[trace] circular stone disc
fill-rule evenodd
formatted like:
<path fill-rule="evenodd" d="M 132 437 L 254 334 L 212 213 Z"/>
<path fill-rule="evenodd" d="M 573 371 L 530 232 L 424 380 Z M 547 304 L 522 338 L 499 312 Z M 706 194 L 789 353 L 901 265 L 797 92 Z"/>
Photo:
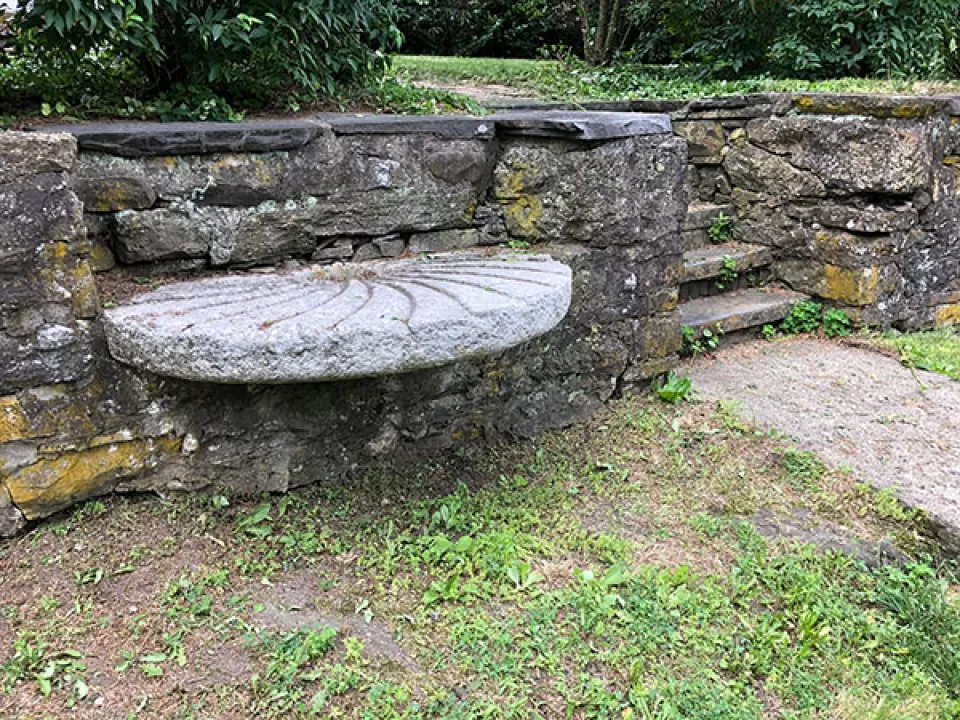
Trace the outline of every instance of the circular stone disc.
<path fill-rule="evenodd" d="M 327 381 L 387 375 L 442 365 L 477 355 L 499 352 L 550 331 L 566 316 L 571 300 L 571 270 L 548 256 L 507 253 L 495 255 L 461 254 L 314 268 L 288 273 L 248 274 L 196 280 L 165 286 L 105 312 L 105 326 L 110 352 L 117 360 L 156 373 L 190 380 L 226 383 L 285 383 Z"/>

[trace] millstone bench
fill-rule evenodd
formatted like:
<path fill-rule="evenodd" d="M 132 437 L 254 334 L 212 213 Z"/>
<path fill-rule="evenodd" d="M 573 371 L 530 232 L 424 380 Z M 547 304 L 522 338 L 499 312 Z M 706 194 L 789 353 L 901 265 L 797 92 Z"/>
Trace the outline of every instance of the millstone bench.
<path fill-rule="evenodd" d="M 500 352 L 556 328 L 567 313 L 571 298 L 571 271 L 567 266 L 542 255 L 464 253 L 425 258 L 323 266 L 286 273 L 257 274 L 190 281 L 166 286 L 136 298 L 131 304 L 105 311 L 105 328 L 110 350 L 116 359 L 142 369 L 187 380 L 221 383 L 285 383 L 332 381 L 393 374 L 437 366 L 483 354 Z"/>
<path fill-rule="evenodd" d="M 485 443 L 531 436 L 590 417 L 610 396 L 672 368 L 680 342 L 676 287 L 681 266 L 686 146 L 664 114 L 537 111 L 478 117 L 395 117 L 342 115 L 237 123 L 96 123 L 0 134 L 0 298 L 0 538 L 80 501 L 106 493 L 224 488 L 237 493 L 280 492 L 367 468 L 397 467 L 447 453 L 468 460 Z"/>

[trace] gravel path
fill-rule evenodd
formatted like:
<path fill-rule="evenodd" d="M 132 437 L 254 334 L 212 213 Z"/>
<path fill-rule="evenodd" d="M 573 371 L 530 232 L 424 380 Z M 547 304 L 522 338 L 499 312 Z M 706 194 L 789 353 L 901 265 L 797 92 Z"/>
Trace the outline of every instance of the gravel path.
<path fill-rule="evenodd" d="M 914 374 L 895 359 L 874 351 L 813 339 L 801 339 L 772 343 L 756 342 L 725 350 L 716 357 L 693 360 L 685 369 L 701 399 L 735 399 L 746 417 L 796 439 L 799 447 L 816 452 L 832 467 L 850 466 L 858 477 L 878 488 L 893 488 L 905 504 L 924 510 L 937 527 L 946 550 L 960 553 L 960 383 L 926 371 Z"/>

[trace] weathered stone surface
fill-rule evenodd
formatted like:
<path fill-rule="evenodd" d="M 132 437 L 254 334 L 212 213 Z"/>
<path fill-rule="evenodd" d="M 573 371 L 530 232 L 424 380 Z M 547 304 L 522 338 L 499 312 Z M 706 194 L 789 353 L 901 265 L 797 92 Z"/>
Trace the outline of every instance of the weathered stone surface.
<path fill-rule="evenodd" d="M 696 336 L 707 330 L 730 333 L 780 321 L 788 315 L 796 303 L 808 297 L 799 293 L 781 290 L 751 289 L 688 301 L 680 306 L 680 321 L 682 326 L 690 328 Z"/>
<path fill-rule="evenodd" d="M 410 238 L 408 247 L 411 253 L 437 253 L 474 247 L 479 244 L 479 232 L 475 229 L 468 229 L 464 230 L 450 230 L 428 233 L 414 234 Z"/>
<path fill-rule="evenodd" d="M 827 263 L 798 260 L 787 260 L 776 264 L 776 273 L 794 289 L 851 306 L 864 307 L 875 303 L 884 298 L 892 304 L 900 282 L 899 274 L 895 266 L 888 265 L 851 269 Z"/>
<path fill-rule="evenodd" d="M 129 263 L 185 258 L 199 258 L 207 256 L 215 229 L 208 227 L 191 204 L 178 207 L 164 208 L 142 212 L 126 211 L 116 214 L 115 246 L 120 262 Z"/>
<path fill-rule="evenodd" d="M 570 305 L 570 268 L 542 256 L 505 255 L 501 256 L 457 255 L 434 260 L 402 260 L 351 266 L 326 271 L 306 270 L 283 276 L 232 277 L 167 286 L 107 312 L 106 328 L 111 354 L 123 362 L 158 373 L 193 380 L 233 383 L 275 383 L 325 381 L 392 374 L 441 365 L 483 353 L 496 353 L 549 331 L 563 319 Z"/>
<path fill-rule="evenodd" d="M 420 116 L 406 115 L 389 115 L 379 114 L 357 115 L 336 113 L 318 114 L 317 119 L 330 127 L 337 135 L 428 135 L 452 139 L 470 139 L 479 138 L 488 139 L 494 136 L 495 127 L 490 118 L 478 118 L 463 116 L 424 115 Z"/>
<path fill-rule="evenodd" d="M 123 210 L 140 210 L 152 207 L 157 199 L 153 188 L 138 179 L 121 177 L 97 179 L 80 178 L 74 182 L 74 189 L 84 206 L 85 211 L 101 213 L 115 212 Z"/>
<path fill-rule="evenodd" d="M 684 263 L 683 282 L 692 282 L 719 277 L 725 268 L 728 260 L 733 263 L 737 273 L 743 273 L 754 268 L 769 265 L 772 260 L 772 252 L 765 246 L 728 243 L 723 245 L 717 245 L 690 251 L 684 253 Z"/>
<path fill-rule="evenodd" d="M 13 505 L 6 487 L 0 481 L 0 538 L 6 538 L 13 537 L 19 533 L 26 525 L 26 520 L 18 508 Z"/>
<path fill-rule="evenodd" d="M 950 104 L 944 98 L 911 96 L 885 95 L 820 93 L 799 95 L 793 98 L 793 106 L 797 113 L 831 115 L 855 115 L 879 118 L 911 119 L 928 117 L 945 111 Z"/>
<path fill-rule="evenodd" d="M 13 396 L 0 398 L 0 444 L 21 440 L 30 436 L 30 426 L 17 397 Z"/>
<path fill-rule="evenodd" d="M 56 457 L 43 459 L 36 463 L 13 472 L 6 480 L 6 486 L 12 500 L 27 519 L 43 517 L 86 498 L 110 492 L 119 479 L 139 473 L 154 466 L 165 456 L 179 452 L 180 440 L 161 438 L 156 440 L 137 440 L 107 443 L 79 451 L 62 453 Z"/>
<path fill-rule="evenodd" d="M 724 167 L 731 181 L 736 188 L 788 197 L 822 197 L 825 193 L 825 187 L 822 181 L 814 175 L 799 170 L 780 155 L 769 152 L 741 139 L 733 144 L 725 158 Z"/>
<path fill-rule="evenodd" d="M 938 305 L 935 310 L 935 324 L 939 327 L 950 327 L 960 325 L 960 302 L 955 303 Z"/>
<path fill-rule="evenodd" d="M 589 141 L 604 140 L 669 133 L 671 129 L 670 117 L 665 115 L 612 112 L 580 112 L 556 110 L 552 111 L 522 111 L 499 113 L 490 117 L 500 134 L 511 136 L 552 137 Z"/>
<path fill-rule="evenodd" d="M 127 157 L 159 156 L 183 154 L 207 154 L 231 152 L 270 152 L 304 147 L 326 128 L 323 123 L 307 120 L 277 120 L 230 123 L 90 123 L 44 127 L 44 133 L 62 133 L 72 135 L 82 152 L 98 152 Z"/>
<path fill-rule="evenodd" d="M 629 244 L 649 258 L 671 252 L 679 253 L 680 229 L 684 214 L 685 143 L 678 139 L 629 138 L 605 143 L 595 147 L 555 142 L 546 144 L 527 139 L 505 140 L 495 179 L 495 197 L 503 207 L 508 230 L 511 235 L 532 240 L 580 243 L 598 247 Z"/>
<path fill-rule="evenodd" d="M 829 228 L 845 229 L 851 232 L 868 233 L 872 234 L 905 231 L 917 225 L 919 221 L 918 211 L 910 204 L 902 204 L 889 207 L 880 206 L 870 203 L 855 205 L 844 205 L 821 201 L 816 204 L 804 206 L 794 205 L 788 208 L 787 212 L 790 216 L 806 222 L 813 223 Z"/>
<path fill-rule="evenodd" d="M 54 174 L 68 172 L 72 170 L 76 160 L 77 146 L 73 138 L 67 134 L 57 134 L 52 131 L 48 134 L 38 135 L 23 132 L 5 131 L 0 133 L 0 186 L 40 174 Z"/>
<path fill-rule="evenodd" d="M 932 148 L 928 127 L 916 121 L 891 121 L 857 117 L 787 116 L 789 117 L 754 120 L 746 126 L 750 143 L 789 161 L 795 168 L 809 171 L 831 191 L 843 193 L 881 193 L 899 195 L 912 193 L 929 187 L 931 182 Z M 758 189 L 755 182 L 753 187 L 745 185 L 749 189 Z M 811 194 L 806 191 L 792 194 Z"/>
<path fill-rule="evenodd" d="M 726 144 L 725 134 L 721 125 L 714 121 L 688 121 L 673 123 L 674 132 L 687 140 L 689 156 L 694 163 L 702 162 L 707 159 L 718 164 L 722 161 L 722 154 Z"/>

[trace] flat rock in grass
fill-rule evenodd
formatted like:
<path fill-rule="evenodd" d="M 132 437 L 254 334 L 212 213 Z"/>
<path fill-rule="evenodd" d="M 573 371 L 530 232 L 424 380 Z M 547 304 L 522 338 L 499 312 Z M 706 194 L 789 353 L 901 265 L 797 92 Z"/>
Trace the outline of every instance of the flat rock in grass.
<path fill-rule="evenodd" d="M 474 356 L 499 352 L 548 332 L 564 319 L 571 301 L 571 272 L 568 266 L 542 255 L 468 253 L 425 258 L 318 267 L 287 273 L 236 275 L 168 285 L 106 312 L 105 324 L 110 353 L 120 361 L 155 373 L 191 380 L 224 383 L 287 383 L 329 381 L 394 374 L 442 365 Z"/>
<path fill-rule="evenodd" d="M 736 400 L 746 417 L 793 437 L 800 448 L 816 452 L 830 467 L 850 467 L 854 477 L 892 492 L 907 505 L 925 512 L 947 553 L 960 554 L 960 435 L 955 431 L 960 413 L 960 383 L 941 375 L 906 369 L 897 359 L 869 350 L 809 339 L 792 341 L 746 345 L 724 352 L 716 359 L 701 359 L 692 364 L 687 373 L 702 398 Z"/>

